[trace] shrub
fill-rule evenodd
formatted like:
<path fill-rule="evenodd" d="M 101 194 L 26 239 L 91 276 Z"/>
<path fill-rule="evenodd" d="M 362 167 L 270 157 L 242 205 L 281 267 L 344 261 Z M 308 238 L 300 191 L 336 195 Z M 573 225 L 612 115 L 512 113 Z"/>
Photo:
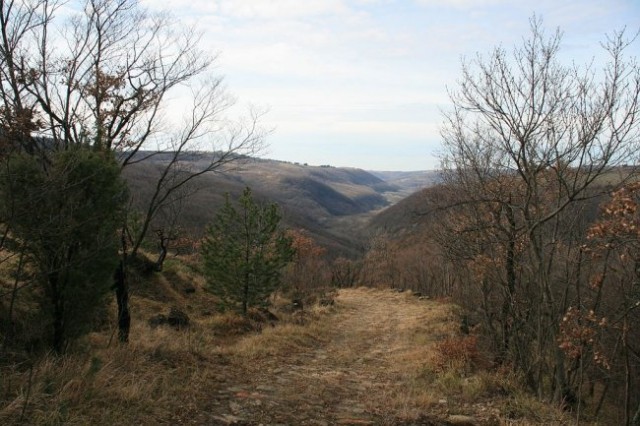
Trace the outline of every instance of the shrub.
<path fill-rule="evenodd" d="M 449 337 L 437 344 L 435 350 L 435 358 L 434 360 L 436 369 L 440 371 L 444 371 L 453 369 L 465 372 L 471 372 L 478 364 L 479 358 L 479 352 L 477 346 L 477 336 L 460 336 L 458 337 Z"/>

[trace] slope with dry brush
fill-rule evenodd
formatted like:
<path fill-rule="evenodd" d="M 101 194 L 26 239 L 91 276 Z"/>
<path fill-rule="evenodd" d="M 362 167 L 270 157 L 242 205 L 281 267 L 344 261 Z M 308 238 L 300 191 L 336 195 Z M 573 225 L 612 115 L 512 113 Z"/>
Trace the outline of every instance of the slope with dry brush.
<path fill-rule="evenodd" d="M 518 379 L 487 369 L 475 338 L 459 334 L 456 306 L 440 301 L 422 300 L 408 292 L 356 288 L 337 291 L 334 305 L 312 306 L 293 313 L 287 300 L 274 299 L 274 310 L 281 320 L 270 323 L 257 314 L 250 318 L 214 313 L 214 299 L 201 290 L 204 284 L 187 263 L 170 260 L 163 272 L 133 285 L 134 320 L 131 341 L 126 347 L 114 343 L 109 328 L 91 334 L 65 357 L 43 357 L 32 363 L 4 365 L 0 377 L 0 424 L 103 424 L 107 425 L 151 424 L 318 424 L 527 424 L 563 422 L 563 416 L 519 392 Z M 151 328 L 146 319 L 165 310 L 171 304 L 190 314 L 192 325 L 179 331 L 166 327 Z M 196 290 L 184 292 L 189 284 Z"/>

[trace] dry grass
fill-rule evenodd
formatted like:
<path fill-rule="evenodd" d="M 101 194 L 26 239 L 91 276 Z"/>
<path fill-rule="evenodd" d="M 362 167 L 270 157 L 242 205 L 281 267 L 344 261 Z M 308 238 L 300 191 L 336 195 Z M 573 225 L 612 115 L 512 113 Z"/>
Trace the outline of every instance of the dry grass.
<path fill-rule="evenodd" d="M 116 342 L 116 331 L 113 327 L 89 334 L 76 343 L 66 357 L 42 356 L 31 366 L 26 364 L 11 364 L 0 367 L 0 424 L 102 424 L 109 425 L 174 423 L 196 416 L 210 400 L 212 389 L 223 383 L 236 381 L 242 372 L 237 369 L 223 371 L 231 362 L 230 358 L 251 358 L 253 353 L 282 354 L 304 344 L 315 327 L 290 324 L 272 327 L 233 313 L 215 314 L 216 299 L 204 291 L 204 282 L 187 263 L 170 261 L 164 273 L 136 279 L 131 285 L 133 318 L 130 344 L 122 346 Z M 171 305 L 187 312 L 191 319 L 190 327 L 180 331 L 167 327 L 150 328 L 146 320 L 159 313 L 167 313 Z M 327 311 L 324 307 L 308 314 L 307 322 Z M 197 291 L 189 295 L 182 290 L 187 283 Z M 115 306 L 111 306 L 110 324 L 115 324 Z M 296 334 L 301 337 L 291 340 Z"/>
<path fill-rule="evenodd" d="M 326 342 L 329 337 L 331 322 L 326 320 L 335 309 L 327 306 L 313 305 L 306 310 L 292 312 L 278 311 L 279 323 L 258 327 L 254 325 L 253 330 L 260 329 L 261 333 L 255 333 L 243 336 L 233 344 L 220 348 L 220 353 L 232 357 L 238 357 L 244 359 L 258 360 L 267 358 L 287 356 L 314 348 Z M 280 299 L 279 304 L 284 307 L 287 303 Z M 230 314 L 232 318 L 241 318 L 236 315 Z M 228 314 L 217 318 L 229 318 Z"/>
<path fill-rule="evenodd" d="M 222 349 L 222 353 L 230 356 L 246 358 L 255 360 L 267 357 L 272 357 L 288 355 L 305 350 L 316 345 L 321 335 L 325 334 L 326 328 L 320 322 L 307 325 L 289 324 L 280 325 L 276 327 L 264 329 L 262 333 L 246 337 L 240 340 L 234 345 L 229 346 Z"/>
<path fill-rule="evenodd" d="M 130 345 L 122 346 L 116 343 L 116 330 L 112 327 L 86 336 L 74 345 L 66 357 L 44 355 L 35 360 L 19 364 L 0 363 L 0 424 L 130 424 L 148 417 L 142 424 L 156 424 L 154 420 L 173 415 L 181 401 L 211 380 L 211 374 L 216 371 L 212 350 L 216 348 L 216 337 L 205 320 L 200 318 L 200 310 L 210 307 L 213 299 L 202 291 L 202 284 L 194 274 L 190 277 L 185 265 L 178 265 L 174 271 L 197 288 L 196 294 L 188 295 L 181 291 L 179 282 L 170 275 L 156 274 L 133 282 L 131 305 L 133 317 Z M 164 327 L 153 329 L 147 325 L 147 319 L 158 313 L 168 311 L 169 306 L 176 306 L 186 311 L 196 321 L 187 331 L 177 331 Z M 115 307 L 110 305 L 109 324 L 115 324 Z M 154 297 L 146 297 L 148 291 Z"/>
<path fill-rule="evenodd" d="M 146 424 L 153 424 L 155 419 L 162 419 L 172 415 L 184 400 L 197 394 L 198 389 L 205 389 L 216 369 L 212 351 L 215 347 L 215 340 L 203 329 L 180 332 L 165 328 L 152 329 L 142 322 L 135 322 L 132 331 L 132 342 L 126 346 L 114 345 L 108 346 L 109 336 L 105 333 L 88 336 L 86 344 L 90 345 L 91 350 L 85 353 L 77 353 L 64 357 L 45 356 L 31 369 L 13 372 L 11 384 L 3 380 L 2 387 L 4 402 L 0 412 L 0 423 L 7 424 L 19 423 L 23 411 L 27 424 L 129 424 L 147 417 Z"/>
<path fill-rule="evenodd" d="M 488 372 L 467 355 L 473 348 L 457 335 L 456 308 L 451 305 L 418 299 L 410 294 L 360 288 L 340 291 L 333 307 L 313 307 L 303 313 L 280 314 L 281 321 L 273 325 L 256 323 L 235 314 L 204 315 L 200 312 L 213 302 L 203 294 L 195 293 L 206 300 L 197 300 L 180 292 L 178 287 L 161 274 L 154 283 L 174 298 L 170 303 L 189 311 L 193 323 L 188 329 L 179 331 L 164 327 L 150 328 L 145 318 L 167 308 L 161 301 L 134 297 L 137 315 L 134 319 L 129 346 L 121 346 L 112 341 L 112 331 L 107 330 L 87 336 L 73 353 L 66 357 L 45 356 L 30 368 L 23 366 L 3 369 L 0 382 L 0 424 L 178 424 L 182 423 L 219 424 L 230 413 L 255 422 L 296 424 L 309 419 L 323 419 L 330 424 L 342 421 L 355 423 L 375 419 L 376 424 L 397 424 L 430 416 L 444 419 L 453 414 L 473 415 L 481 424 L 558 424 L 564 421 L 563 415 L 521 392 L 518 379 L 499 372 Z M 442 362 L 444 352 L 455 355 L 456 362 Z M 177 265 L 175 275 L 189 272 Z"/>

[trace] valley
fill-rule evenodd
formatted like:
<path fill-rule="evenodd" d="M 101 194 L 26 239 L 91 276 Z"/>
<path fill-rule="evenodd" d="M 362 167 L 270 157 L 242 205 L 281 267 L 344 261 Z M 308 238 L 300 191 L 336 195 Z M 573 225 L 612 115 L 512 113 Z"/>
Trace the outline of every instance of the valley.
<path fill-rule="evenodd" d="M 0 425 L 236 425 L 240 426 L 351 425 L 409 426 L 640 425 L 640 74 L 637 0 L 566 2 L 536 2 L 536 11 L 521 2 L 348 0 L 301 2 L 274 0 L 155 2 L 148 0 L 0 0 L 0 393 Z"/>
<path fill-rule="evenodd" d="M 275 202 L 281 207 L 283 214 L 283 223 L 286 227 L 306 230 L 322 245 L 330 249 L 337 256 L 357 257 L 361 255 L 368 239 L 366 227 L 371 217 L 421 188 L 431 185 L 438 180 L 436 171 L 397 172 L 371 172 L 354 168 L 342 168 L 326 166 L 311 166 L 264 159 L 242 159 L 216 173 L 205 174 L 197 179 L 188 189 L 189 199 L 174 212 L 177 223 L 185 233 L 196 236 L 200 235 L 224 201 L 224 194 L 228 192 L 234 198 L 247 186 L 251 188 L 257 198 L 266 202 Z M 125 168 L 125 176 L 129 182 L 135 203 L 141 207 L 147 204 L 153 190 L 153 184 L 168 160 L 159 155 L 148 161 Z M 204 154 L 187 154 L 181 166 L 185 170 L 196 167 Z M 155 227 L 162 227 L 172 219 L 165 216 L 156 220 Z"/>

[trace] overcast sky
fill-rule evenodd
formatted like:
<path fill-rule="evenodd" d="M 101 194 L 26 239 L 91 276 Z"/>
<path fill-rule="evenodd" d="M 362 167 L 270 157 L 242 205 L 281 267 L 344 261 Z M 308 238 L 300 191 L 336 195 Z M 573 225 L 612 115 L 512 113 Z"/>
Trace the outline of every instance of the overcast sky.
<path fill-rule="evenodd" d="M 270 108 L 263 122 L 276 130 L 268 139 L 270 147 L 265 157 L 315 165 L 353 166 L 370 170 L 418 170 L 438 168 L 440 111 L 448 107 L 447 87 L 456 88 L 462 58 L 488 52 L 499 44 L 509 49 L 527 36 L 530 18 L 534 13 L 542 18 L 549 32 L 559 26 L 564 32 L 562 57 L 582 63 L 600 52 L 599 44 L 607 33 L 625 26 L 632 32 L 640 29 L 640 0 L 255 0 L 143 0 L 151 8 L 165 7 L 188 25 L 197 25 L 204 33 L 204 47 L 220 54 L 216 65 L 231 92 L 243 103 Z M 636 42 L 630 52 L 640 57 L 640 42 Z"/>

